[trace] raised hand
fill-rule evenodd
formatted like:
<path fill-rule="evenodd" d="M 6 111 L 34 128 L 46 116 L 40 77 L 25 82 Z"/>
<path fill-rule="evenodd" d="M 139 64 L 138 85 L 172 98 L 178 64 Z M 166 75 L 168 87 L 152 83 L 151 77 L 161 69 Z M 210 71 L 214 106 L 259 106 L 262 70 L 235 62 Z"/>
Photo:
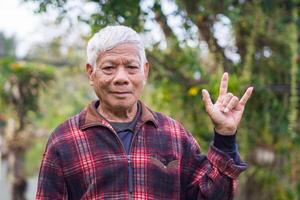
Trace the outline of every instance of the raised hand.
<path fill-rule="evenodd" d="M 240 99 L 232 94 L 227 92 L 228 86 L 228 73 L 225 72 L 222 77 L 220 85 L 219 96 L 217 100 L 213 105 L 213 103 L 207 90 L 203 89 L 202 91 L 202 95 L 206 111 L 211 119 L 215 127 L 216 132 L 222 135 L 233 135 L 236 131 L 242 117 L 245 106 L 253 91 L 253 87 L 249 87 L 244 94 L 241 99 Z"/>

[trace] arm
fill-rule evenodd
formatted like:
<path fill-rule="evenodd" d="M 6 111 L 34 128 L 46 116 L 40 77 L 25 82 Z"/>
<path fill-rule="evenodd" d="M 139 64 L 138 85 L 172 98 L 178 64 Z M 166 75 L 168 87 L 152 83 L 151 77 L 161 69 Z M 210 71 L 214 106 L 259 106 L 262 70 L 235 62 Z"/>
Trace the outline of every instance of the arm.
<path fill-rule="evenodd" d="M 241 172 L 246 169 L 246 164 L 241 161 L 237 151 L 237 146 L 235 142 L 235 135 L 244 111 L 245 106 L 253 91 L 253 87 L 249 87 L 241 99 L 227 92 L 228 84 L 228 74 L 224 72 L 220 85 L 219 97 L 215 103 L 213 103 L 207 90 L 202 91 L 205 108 L 215 127 L 215 135 L 214 142 L 210 147 L 207 157 L 200 155 L 200 150 L 195 140 L 190 136 L 187 143 L 191 145 L 186 145 L 185 157 L 189 157 L 182 163 L 187 166 L 182 168 L 188 178 L 186 183 L 188 184 L 186 191 L 189 200 L 198 196 L 198 199 L 232 199 L 234 191 L 236 187 L 236 179 Z"/>
<path fill-rule="evenodd" d="M 36 199 L 39 200 L 57 199 L 58 200 L 67 199 L 67 192 L 66 185 L 64 180 L 62 168 L 58 152 L 55 147 L 53 140 L 50 138 L 47 145 L 46 149 L 44 153 L 43 158 L 40 169 L 38 181 L 38 186 L 36 195 Z"/>
<path fill-rule="evenodd" d="M 184 199 L 213 200 L 223 200 L 232 199 L 234 192 L 236 188 L 236 180 L 239 175 L 242 171 L 246 170 L 247 165 L 241 161 L 239 157 L 238 152 L 236 152 L 236 159 L 234 159 L 227 153 L 219 149 L 212 144 L 210 146 L 207 156 L 201 154 L 200 149 L 197 143 L 190 133 L 188 133 L 188 138 L 184 142 L 183 154 L 182 161 L 182 168 L 181 177 L 185 193 Z M 237 164 L 235 160 L 239 161 Z"/>

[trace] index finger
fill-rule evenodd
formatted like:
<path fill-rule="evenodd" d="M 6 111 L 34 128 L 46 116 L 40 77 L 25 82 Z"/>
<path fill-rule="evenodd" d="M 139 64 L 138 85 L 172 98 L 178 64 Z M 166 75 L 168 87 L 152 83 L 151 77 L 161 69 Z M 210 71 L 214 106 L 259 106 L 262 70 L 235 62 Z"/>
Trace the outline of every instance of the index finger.
<path fill-rule="evenodd" d="M 227 93 L 228 83 L 228 74 L 229 73 L 225 72 L 222 77 L 220 85 L 219 96 L 222 96 L 226 94 Z"/>

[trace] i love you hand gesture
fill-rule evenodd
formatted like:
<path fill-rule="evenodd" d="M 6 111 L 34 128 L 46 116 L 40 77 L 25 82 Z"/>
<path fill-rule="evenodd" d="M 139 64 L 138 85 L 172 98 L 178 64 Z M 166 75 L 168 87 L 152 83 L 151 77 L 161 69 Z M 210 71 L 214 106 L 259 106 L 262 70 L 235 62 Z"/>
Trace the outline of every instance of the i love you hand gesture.
<path fill-rule="evenodd" d="M 228 81 L 229 77 L 227 72 L 225 72 L 222 77 L 220 85 L 219 94 L 217 101 L 213 103 L 207 90 L 203 89 L 202 94 L 203 99 L 205 108 L 215 127 L 216 132 L 222 135 L 231 135 L 235 134 L 238 126 L 242 117 L 246 104 L 248 100 L 252 95 L 253 87 L 249 87 L 244 94 L 240 99 L 231 93 L 227 91 L 228 87 Z"/>

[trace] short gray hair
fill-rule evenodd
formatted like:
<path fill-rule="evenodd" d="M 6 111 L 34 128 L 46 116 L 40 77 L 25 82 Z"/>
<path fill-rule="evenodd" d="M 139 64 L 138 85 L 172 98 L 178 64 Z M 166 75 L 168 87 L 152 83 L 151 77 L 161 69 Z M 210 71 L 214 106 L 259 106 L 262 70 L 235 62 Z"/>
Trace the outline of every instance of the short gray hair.
<path fill-rule="evenodd" d="M 96 65 L 96 62 L 99 55 L 99 53 L 104 52 L 124 43 L 132 43 L 136 44 L 139 50 L 139 55 L 142 67 L 147 61 L 145 53 L 144 45 L 138 33 L 131 28 L 126 26 L 118 25 L 116 26 L 108 26 L 100 30 L 96 33 L 93 36 L 89 41 L 87 47 L 87 63 L 94 67 L 95 69 Z"/>

